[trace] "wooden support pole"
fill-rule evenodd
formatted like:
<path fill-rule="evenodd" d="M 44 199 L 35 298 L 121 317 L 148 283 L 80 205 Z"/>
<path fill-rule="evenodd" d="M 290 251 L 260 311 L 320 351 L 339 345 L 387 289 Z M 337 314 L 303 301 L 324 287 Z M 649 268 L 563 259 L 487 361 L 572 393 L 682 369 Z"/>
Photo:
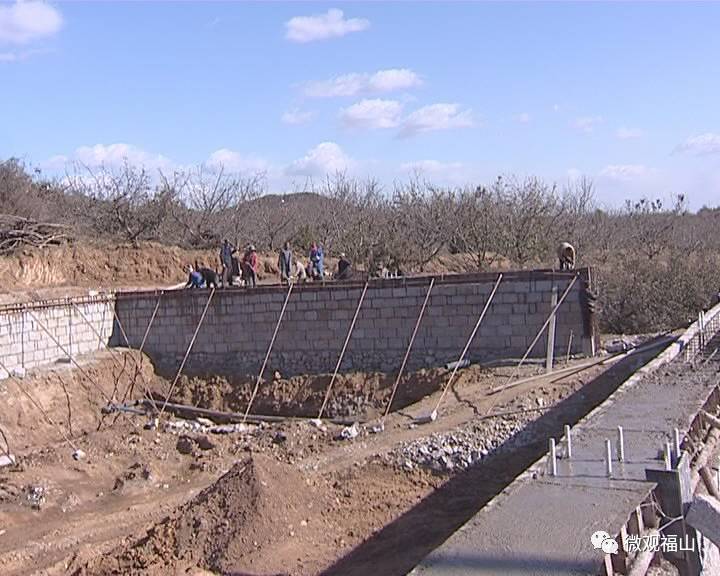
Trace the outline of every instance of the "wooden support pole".
<path fill-rule="evenodd" d="M 33 313 L 32 311 L 28 311 L 28 312 L 32 318 L 38 325 L 51 339 L 78 369 L 96 388 L 107 402 L 111 401 L 110 397 L 105 392 L 95 379 L 87 373 L 83 366 L 78 363 L 75 359 L 53 334 L 48 329 Z"/>
<path fill-rule="evenodd" d="M 435 280 L 434 276 L 430 282 L 426 296 L 420 311 L 404 357 L 397 376 L 389 399 L 381 421 L 382 423 L 391 410 L 391 406 L 403 374 L 415 339 L 425 312 Z"/>
<path fill-rule="evenodd" d="M 327 390 L 317 418 L 321 419 L 324 411 L 329 400 L 331 391 L 335 380 L 339 371 L 341 364 L 349 342 L 355 325 L 361 308 L 369 285 L 369 279 L 365 284 L 363 289 L 353 318 L 351 323 L 333 374 Z"/>
<path fill-rule="evenodd" d="M 503 278 L 503 273 L 499 274 L 495 284 L 475 325 L 467 341 L 465 346 L 458 359 L 438 401 L 431 415 L 431 420 L 434 420 L 445 396 L 450 387 L 457 372 L 468 351 L 471 344 L 491 304 L 499 286 Z"/>
<path fill-rule="evenodd" d="M 548 326 L 548 332 L 546 354 L 546 373 L 552 372 L 553 366 L 555 342 L 556 320 L 556 314 L 555 310 L 557 305 L 558 295 L 558 291 L 557 286 L 553 286 L 551 294 L 551 305 L 553 312 L 551 313 L 550 322 Z"/>
<path fill-rule="evenodd" d="M 515 367 L 512 373 L 508 377 L 507 382 L 511 382 L 515 377 L 520 368 L 523 364 L 536 344 L 561 305 L 569 293 L 579 276 L 575 275 L 552 310 L 542 326 L 537 333 L 535 337 L 518 364 Z M 497 392 L 509 387 L 511 387 L 507 385 L 491 389 L 491 393 Z"/>
<path fill-rule="evenodd" d="M 171 398 L 180 376 L 194 344 L 200 329 L 204 321 L 210 304 L 216 291 L 214 286 L 211 291 L 193 335 L 173 381 L 170 390 L 164 403 L 158 415 L 158 418 L 162 417 L 169 399 Z"/>
<path fill-rule="evenodd" d="M 295 283 L 291 282 L 283 304 L 270 342 L 254 387 L 243 418 L 243 423 L 246 421 L 257 393 L 273 347 L 293 289 Z"/>

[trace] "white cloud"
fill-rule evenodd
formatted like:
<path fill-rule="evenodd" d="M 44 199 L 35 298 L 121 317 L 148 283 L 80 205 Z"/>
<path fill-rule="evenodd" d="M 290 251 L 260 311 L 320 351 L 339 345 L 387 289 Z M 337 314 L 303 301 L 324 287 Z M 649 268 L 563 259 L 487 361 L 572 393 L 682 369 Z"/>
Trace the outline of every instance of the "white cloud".
<path fill-rule="evenodd" d="M 340 116 L 345 125 L 352 127 L 371 129 L 393 128 L 399 126 L 402 109 L 402 104 L 394 100 L 372 99 L 365 99 L 342 110 Z"/>
<path fill-rule="evenodd" d="M 323 176 L 352 169 L 355 163 L 350 157 L 346 155 L 339 145 L 334 142 L 322 142 L 312 149 L 308 151 L 305 156 L 291 163 L 285 170 L 286 174 L 290 175 L 307 176 Z"/>
<path fill-rule="evenodd" d="M 530 122 L 531 121 L 531 117 L 529 113 L 525 112 L 524 112 L 515 116 L 516 121 L 522 124 L 526 124 Z"/>
<path fill-rule="evenodd" d="M 699 156 L 716 154 L 720 154 L 720 134 L 719 134 L 709 132 L 690 137 L 675 149 L 680 152 L 693 154 Z"/>
<path fill-rule="evenodd" d="M 369 20 L 358 18 L 345 19 L 343 11 L 338 9 L 330 9 L 327 13 L 310 16 L 302 16 L 294 17 L 285 23 L 287 39 L 293 42 L 302 43 L 341 37 L 350 33 L 363 31 L 369 28 L 370 24 Z"/>
<path fill-rule="evenodd" d="M 639 129 L 629 128 L 625 127 L 621 127 L 617 129 L 615 134 L 618 139 L 623 140 L 628 140 L 641 138 L 643 135 L 643 131 Z"/>
<path fill-rule="evenodd" d="M 23 1 L 19 0 L 14 3 L 0 5 L 0 43 L 17 44 L 25 44 L 31 41 L 54 35 L 61 29 L 63 22 L 60 12 L 52 6 L 42 1 L 31 0 Z"/>
<path fill-rule="evenodd" d="M 613 180 L 624 181 L 630 181 L 643 178 L 649 175 L 651 171 L 648 167 L 638 164 L 629 164 L 625 165 L 608 165 L 600 171 L 600 176 Z"/>
<path fill-rule="evenodd" d="M 209 167 L 216 168 L 222 168 L 227 171 L 232 172 L 259 173 L 267 171 L 269 167 L 268 162 L 261 158 L 249 155 L 244 155 L 238 152 L 224 148 L 215 151 L 209 157 L 206 163 Z"/>
<path fill-rule="evenodd" d="M 390 69 L 380 70 L 372 74 L 366 73 L 354 73 L 338 76 L 329 80 L 308 82 L 304 86 L 303 91 L 306 96 L 314 98 L 327 98 L 347 96 L 354 96 L 362 94 L 385 93 L 413 88 L 422 85 L 422 78 L 411 69 Z"/>
<path fill-rule="evenodd" d="M 417 134 L 432 131 L 460 128 L 473 126 L 472 110 L 461 110 L 459 104 L 449 103 L 437 103 L 420 108 L 412 113 L 403 121 L 400 135 L 406 137 L 413 136 Z"/>
<path fill-rule="evenodd" d="M 2 52 L 4 53 L 0 53 L 0 62 L 14 62 L 18 60 L 19 56 L 17 53 L 13 52 Z"/>
<path fill-rule="evenodd" d="M 311 111 L 302 111 L 296 108 L 286 112 L 282 116 L 282 122 L 286 124 L 293 125 L 300 125 L 305 124 L 312 120 L 315 116 L 315 112 Z"/>
<path fill-rule="evenodd" d="M 576 118 L 573 122 L 573 127 L 578 130 L 584 133 L 592 133 L 597 126 L 603 122 L 603 118 L 600 116 L 587 116 Z"/>
<path fill-rule="evenodd" d="M 107 145 L 99 144 L 92 146 L 83 146 L 76 149 L 70 160 L 75 160 L 92 167 L 103 166 L 120 166 L 126 162 L 133 165 L 143 166 L 147 168 L 169 168 L 173 163 L 163 155 L 151 153 L 134 146 L 122 143 L 116 143 Z"/>

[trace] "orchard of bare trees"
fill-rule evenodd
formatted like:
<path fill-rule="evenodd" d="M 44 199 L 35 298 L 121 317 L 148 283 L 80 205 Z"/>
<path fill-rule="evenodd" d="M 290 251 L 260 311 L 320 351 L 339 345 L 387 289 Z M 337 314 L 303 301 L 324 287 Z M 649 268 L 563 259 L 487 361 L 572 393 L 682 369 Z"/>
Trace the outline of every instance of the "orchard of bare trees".
<path fill-rule="evenodd" d="M 338 174 L 290 194 L 272 194 L 263 174 L 243 176 L 203 166 L 171 173 L 153 173 L 130 164 L 113 168 L 72 167 L 64 178 L 48 180 L 38 172 L 30 173 L 21 162 L 13 159 L 0 163 L 0 254 L 28 246 L 44 246 L 67 242 L 121 242 L 138 246 L 147 240 L 190 248 L 216 248 L 224 237 L 239 246 L 252 242 L 262 251 L 276 251 L 287 239 L 300 250 L 318 241 L 329 255 L 345 252 L 358 268 L 370 271 L 381 263 L 411 273 L 426 271 L 440 255 L 463 255 L 466 269 L 553 267 L 555 248 L 561 240 L 569 241 L 577 248 L 579 264 L 594 267 L 604 329 L 614 332 L 636 332 L 672 328 L 687 322 L 698 308 L 712 304 L 720 288 L 720 208 L 689 212 L 681 195 L 667 204 L 650 198 L 611 209 L 598 206 L 591 181 L 584 178 L 561 187 L 535 178 L 500 177 L 488 184 L 453 188 L 436 186 L 418 176 L 386 188 L 374 180 L 358 180 Z"/>

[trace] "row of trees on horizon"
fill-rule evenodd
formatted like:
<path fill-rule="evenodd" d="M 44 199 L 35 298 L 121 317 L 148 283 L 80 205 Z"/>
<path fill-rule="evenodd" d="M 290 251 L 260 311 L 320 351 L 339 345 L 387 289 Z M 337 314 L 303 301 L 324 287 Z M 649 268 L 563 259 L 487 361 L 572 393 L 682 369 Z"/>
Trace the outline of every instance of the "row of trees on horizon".
<path fill-rule="evenodd" d="M 687 210 L 687 199 L 680 195 L 667 202 L 647 198 L 615 208 L 599 208 L 592 181 L 582 178 L 561 187 L 534 177 L 502 176 L 491 183 L 453 188 L 435 185 L 417 175 L 386 190 L 375 180 L 358 180 L 340 173 L 288 195 L 269 194 L 263 174 L 246 176 L 200 167 L 156 176 L 142 167 L 127 164 L 114 168 L 93 168 L 77 165 L 62 179 L 48 179 L 14 159 L 0 162 L 0 214 L 65 227 L 67 238 L 132 243 L 153 241 L 190 248 L 216 248 L 225 237 L 239 246 L 253 242 L 262 251 L 275 251 L 287 240 L 299 248 L 307 248 L 313 241 L 323 245 L 327 254 L 346 253 L 358 267 L 370 269 L 382 262 L 413 273 L 425 270 L 441 254 L 462 254 L 469 269 L 520 268 L 554 265 L 555 246 L 565 239 L 577 248 L 579 263 L 596 267 L 605 328 L 618 332 L 656 329 L 678 323 L 710 301 L 720 287 L 720 273 L 717 266 L 720 255 L 720 209 L 704 209 L 694 213 Z"/>

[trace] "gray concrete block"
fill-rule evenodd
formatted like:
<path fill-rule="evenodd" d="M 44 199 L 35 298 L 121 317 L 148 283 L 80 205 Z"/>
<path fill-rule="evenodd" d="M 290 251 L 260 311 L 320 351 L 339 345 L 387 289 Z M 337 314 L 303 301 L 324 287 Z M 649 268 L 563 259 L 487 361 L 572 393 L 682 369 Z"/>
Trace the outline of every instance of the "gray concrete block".
<path fill-rule="evenodd" d="M 688 511 L 686 519 L 688 524 L 700 532 L 717 546 L 720 546 L 720 501 L 711 496 L 705 496 L 701 494 L 694 495 L 693 501 Z"/>

